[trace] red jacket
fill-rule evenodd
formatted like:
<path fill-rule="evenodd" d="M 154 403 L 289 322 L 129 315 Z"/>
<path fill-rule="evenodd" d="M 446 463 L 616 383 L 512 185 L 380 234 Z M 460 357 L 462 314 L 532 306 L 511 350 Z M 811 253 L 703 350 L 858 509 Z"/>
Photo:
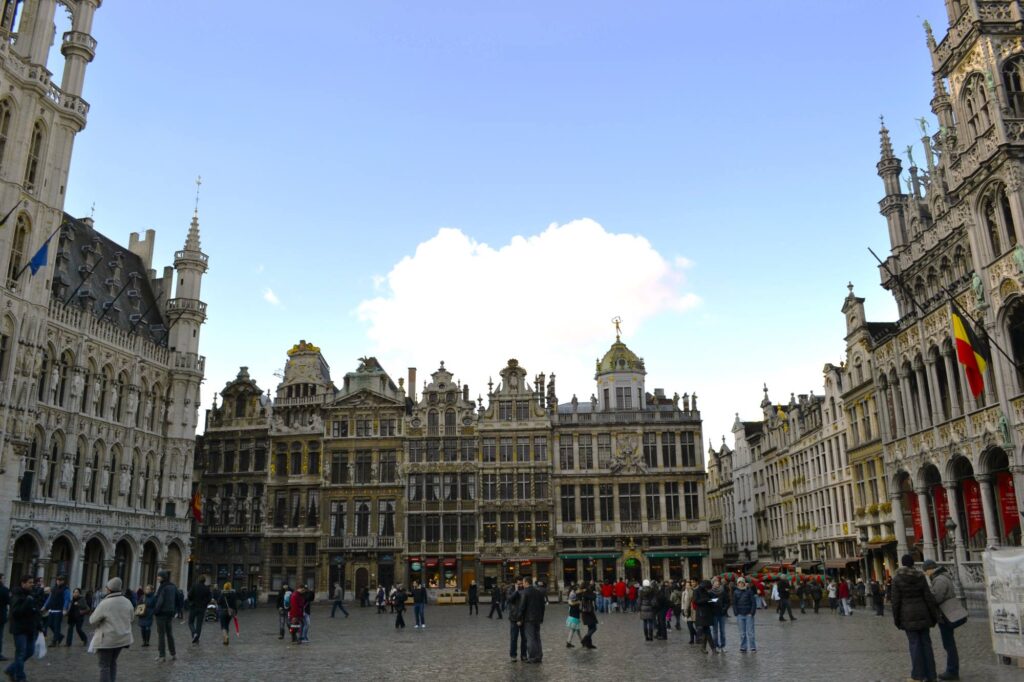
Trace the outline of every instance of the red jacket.
<path fill-rule="evenodd" d="M 848 599 L 850 596 L 850 591 L 848 585 L 846 581 L 840 581 L 838 586 L 837 595 L 839 599 Z"/>
<path fill-rule="evenodd" d="M 615 596 L 619 598 L 624 598 L 626 595 L 626 590 L 627 590 L 625 582 L 621 580 L 615 584 L 614 588 Z"/>
<path fill-rule="evenodd" d="M 601 593 L 602 597 L 607 598 L 611 598 L 613 591 L 613 586 L 609 583 L 605 583 L 601 585 Z"/>
<path fill-rule="evenodd" d="M 634 600 L 637 598 L 638 594 L 637 588 L 635 584 L 631 584 L 629 587 L 627 592 L 629 600 Z"/>
<path fill-rule="evenodd" d="M 305 602 L 300 592 L 297 590 L 292 592 L 290 599 L 289 618 L 293 620 L 295 619 L 302 621 L 304 616 Z"/>

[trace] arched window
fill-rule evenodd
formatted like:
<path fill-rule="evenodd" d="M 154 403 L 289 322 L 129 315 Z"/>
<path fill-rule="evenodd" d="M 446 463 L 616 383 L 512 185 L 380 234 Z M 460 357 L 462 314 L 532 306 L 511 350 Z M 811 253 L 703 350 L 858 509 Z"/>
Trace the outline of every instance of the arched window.
<path fill-rule="evenodd" d="M 37 121 L 33 127 L 33 129 L 25 173 L 24 184 L 26 190 L 30 192 L 34 192 L 40 179 L 40 171 L 43 148 L 44 132 L 42 121 Z"/>
<path fill-rule="evenodd" d="M 57 401 L 59 406 L 65 407 L 66 396 L 70 390 L 69 384 L 72 378 L 74 360 L 72 355 L 68 352 L 62 356 L 60 364 L 60 374 L 59 378 L 60 382 L 57 394 Z"/>
<path fill-rule="evenodd" d="M 1007 315 L 1007 330 L 1016 369 L 1018 391 L 1024 391 L 1024 300 L 1018 299 L 1012 305 Z"/>
<path fill-rule="evenodd" d="M 998 193 L 999 209 L 1000 216 L 1007 239 L 1008 248 L 1014 247 L 1018 242 L 1013 218 L 1008 196 L 1005 187 L 1000 186 Z"/>
<path fill-rule="evenodd" d="M 12 108 L 10 99 L 5 99 L 0 102 L 0 169 L 3 168 L 4 157 L 10 129 L 12 116 Z"/>
<path fill-rule="evenodd" d="M 47 387 L 47 381 L 50 371 L 50 363 L 48 354 L 46 350 L 42 351 L 41 371 L 38 380 L 37 401 L 43 402 Z"/>
<path fill-rule="evenodd" d="M 1001 69 L 1009 107 L 1016 118 L 1024 118 L 1024 58 L 1019 57 L 1007 61 Z"/>
<path fill-rule="evenodd" d="M 238 395 L 235 400 L 235 418 L 245 418 L 246 399 L 245 395 Z"/>
<path fill-rule="evenodd" d="M 1002 244 L 996 212 L 995 201 L 990 194 L 983 199 L 981 207 L 982 221 L 992 251 L 991 256 L 995 259 L 1003 253 Z"/>
<path fill-rule="evenodd" d="M 962 93 L 964 114 L 970 141 L 974 140 L 978 135 L 985 132 L 990 127 L 989 101 L 984 76 L 979 73 L 973 73 L 965 82 Z"/>
<path fill-rule="evenodd" d="M 17 219 L 12 246 L 9 258 L 9 263 L 7 283 L 8 288 L 13 288 L 16 283 L 16 278 L 25 258 L 25 252 L 30 231 L 30 225 L 26 215 L 20 214 Z"/>

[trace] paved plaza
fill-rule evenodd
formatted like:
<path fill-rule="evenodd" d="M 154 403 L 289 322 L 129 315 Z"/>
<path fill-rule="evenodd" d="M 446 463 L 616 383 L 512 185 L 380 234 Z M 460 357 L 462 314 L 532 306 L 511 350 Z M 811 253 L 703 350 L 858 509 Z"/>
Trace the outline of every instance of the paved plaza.
<path fill-rule="evenodd" d="M 412 609 L 407 610 L 407 629 L 396 633 L 391 615 L 377 615 L 372 608 L 349 607 L 351 618 L 329 618 L 329 608 L 320 603 L 314 609 L 310 644 L 297 646 L 278 639 L 276 612 L 267 607 L 240 612 L 241 634 L 224 647 L 216 624 L 206 624 L 200 646 L 191 645 L 186 624 L 175 624 L 179 660 L 164 664 L 156 663 L 156 632 L 150 648 L 140 648 L 136 630 L 136 644 L 121 655 L 119 680 L 123 682 L 203 681 L 326 680 L 355 674 L 359 680 L 446 679 L 455 675 L 464 680 L 585 680 L 668 679 L 670 675 L 709 680 L 807 680 L 902 681 L 910 677 L 906 637 L 893 627 L 891 617 L 880 618 L 862 610 L 845 619 L 828 613 L 800 615 L 795 623 L 781 623 L 768 612 L 760 612 L 757 628 L 758 654 L 738 653 L 734 619 L 728 619 L 727 654 L 708 656 L 687 644 L 686 630 L 672 632 L 668 641 L 645 642 L 637 614 L 602 614 L 594 651 L 564 647 L 566 605 L 550 604 L 542 634 L 545 652 L 543 665 L 508 662 L 508 621 L 487 620 L 485 603 L 479 616 L 469 616 L 464 606 L 429 606 L 426 630 L 412 629 Z M 1016 681 L 1024 680 L 1024 670 L 998 664 L 991 652 L 987 622 L 975 618 L 958 631 L 963 680 Z M 72 648 L 57 648 L 41 661 L 28 662 L 28 679 L 48 682 L 98 680 L 97 661 L 76 643 Z M 939 671 L 945 660 L 936 629 L 932 631 Z M 5 635 L 4 654 L 14 651 L 9 635 Z"/>

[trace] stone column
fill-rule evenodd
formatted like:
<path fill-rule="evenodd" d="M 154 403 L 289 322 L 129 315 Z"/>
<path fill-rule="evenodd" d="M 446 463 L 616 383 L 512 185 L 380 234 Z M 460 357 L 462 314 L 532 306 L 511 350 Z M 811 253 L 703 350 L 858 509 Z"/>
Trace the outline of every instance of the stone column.
<path fill-rule="evenodd" d="M 105 587 L 107 582 L 110 578 L 110 570 L 114 563 L 114 559 L 104 559 L 102 563 L 100 583 L 101 582 L 100 588 Z"/>
<path fill-rule="evenodd" d="M 922 552 L 924 560 L 931 559 L 935 561 L 936 557 L 934 537 L 932 531 L 930 514 L 927 506 L 928 499 L 927 488 L 920 487 L 915 489 L 918 499 L 920 513 L 922 532 Z"/>
<path fill-rule="evenodd" d="M 966 561 L 966 556 L 965 545 L 963 539 L 964 530 L 960 524 L 959 503 L 956 494 L 956 481 L 944 481 L 942 485 L 945 489 L 950 518 L 951 518 L 957 523 L 957 527 L 954 533 L 954 544 L 955 560 L 959 563 Z M 939 530 L 944 532 L 944 528 Z"/>
<path fill-rule="evenodd" d="M 896 430 L 895 437 L 903 437 L 907 434 L 903 407 L 901 390 L 899 385 L 892 384 L 888 387 L 892 394 L 892 398 L 893 410 L 896 422 L 895 426 Z"/>
<path fill-rule="evenodd" d="M 930 392 L 928 383 L 923 364 L 914 368 L 918 390 L 918 400 L 921 419 L 920 424 L 921 428 L 928 428 L 933 424 L 928 402 Z"/>
<path fill-rule="evenodd" d="M 880 390 L 876 392 L 877 405 L 879 409 L 879 424 L 880 434 L 883 440 L 891 440 L 895 436 L 892 432 L 894 425 L 890 424 L 889 417 L 889 398 L 888 393 L 889 389 L 888 385 L 884 390 Z"/>
<path fill-rule="evenodd" d="M 984 517 L 986 536 L 986 547 L 997 547 L 1001 546 L 999 534 L 999 528 L 992 499 L 992 476 L 989 474 L 975 476 L 979 484 Z"/>
<path fill-rule="evenodd" d="M 949 415 L 944 413 L 938 379 L 935 360 L 930 354 L 926 361 L 926 372 L 929 384 L 932 406 L 931 416 L 933 424 L 938 424 L 949 418 Z"/>
<path fill-rule="evenodd" d="M 891 492 L 890 499 L 893 509 L 894 528 L 897 542 L 897 555 L 900 557 L 907 553 L 908 549 L 906 541 L 906 530 L 904 517 L 903 496 L 901 492 Z"/>
<path fill-rule="evenodd" d="M 1011 470 L 1014 482 L 1014 484 L 1018 509 L 1024 509 L 1024 466 L 1011 466 Z M 1022 538 L 1022 545 L 1024 545 L 1024 534 L 1021 534 Z"/>
<path fill-rule="evenodd" d="M 85 552 L 84 546 L 76 560 L 72 560 L 70 574 L 68 575 L 69 581 L 67 584 L 69 589 L 73 589 L 81 585 L 84 571 Z"/>
<path fill-rule="evenodd" d="M 947 387 L 950 393 L 950 402 L 951 418 L 959 417 L 962 413 L 961 406 L 962 394 L 957 396 L 956 389 L 957 383 L 956 378 L 957 364 L 953 357 L 952 351 L 944 351 L 943 354 L 947 378 Z"/>
<path fill-rule="evenodd" d="M 906 424 L 906 433 L 909 434 L 918 431 L 917 421 L 912 400 L 912 394 L 909 385 L 910 370 L 904 370 L 900 376 L 900 385 L 901 403 L 904 409 L 904 417 Z"/>

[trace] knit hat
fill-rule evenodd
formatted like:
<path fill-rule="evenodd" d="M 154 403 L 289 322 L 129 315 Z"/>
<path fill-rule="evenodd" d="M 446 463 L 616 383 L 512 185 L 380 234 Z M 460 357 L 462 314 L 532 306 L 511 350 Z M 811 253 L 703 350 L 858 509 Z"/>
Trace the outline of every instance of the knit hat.
<path fill-rule="evenodd" d="M 923 562 L 922 566 L 922 570 L 926 571 L 935 569 L 939 566 L 934 560 L 928 559 Z"/>
<path fill-rule="evenodd" d="M 648 579 L 644 579 L 646 580 L 643 580 L 643 587 L 650 587 L 651 583 L 652 582 Z"/>
<path fill-rule="evenodd" d="M 109 580 L 106 585 L 107 589 L 111 592 L 118 592 L 122 591 L 123 586 L 122 581 L 120 577 L 114 577 Z"/>
<path fill-rule="evenodd" d="M 901 565 L 905 567 L 914 567 L 914 557 L 910 554 L 904 554 L 901 558 Z"/>

